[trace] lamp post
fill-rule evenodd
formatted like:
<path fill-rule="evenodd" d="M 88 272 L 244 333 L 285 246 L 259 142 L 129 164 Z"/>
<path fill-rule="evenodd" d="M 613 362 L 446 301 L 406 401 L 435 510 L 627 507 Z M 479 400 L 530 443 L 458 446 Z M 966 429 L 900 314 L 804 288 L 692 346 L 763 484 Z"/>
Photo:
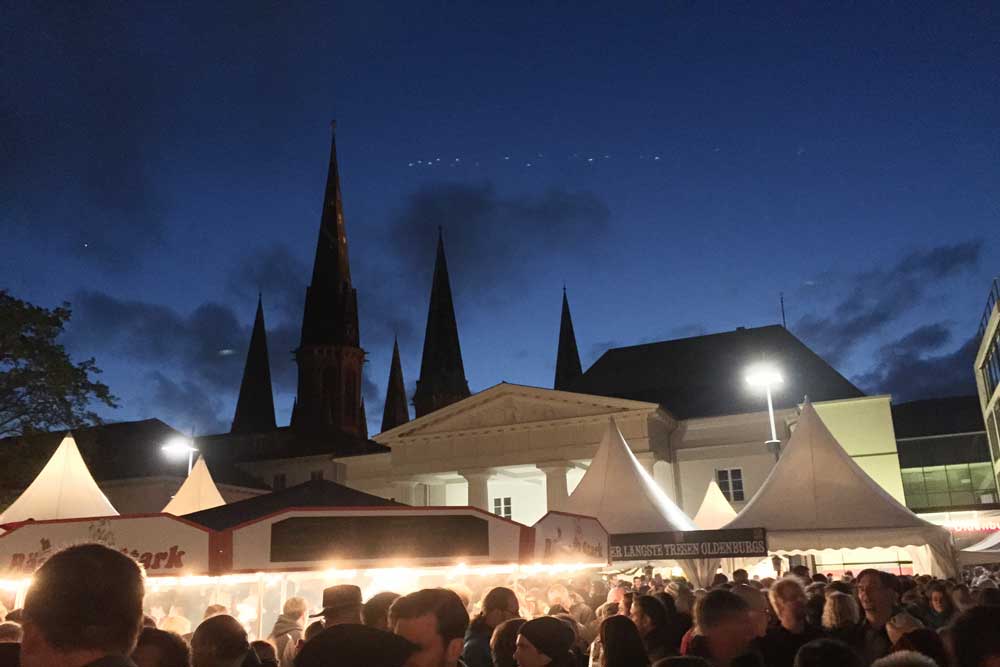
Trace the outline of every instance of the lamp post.
<path fill-rule="evenodd" d="M 199 451 L 191 444 L 191 440 L 182 436 L 178 436 L 173 438 L 160 448 L 169 458 L 179 458 L 186 455 L 188 462 L 188 475 L 190 475 L 193 465 L 193 460 L 194 454 Z"/>
<path fill-rule="evenodd" d="M 780 455 L 780 442 L 777 437 L 776 430 L 772 397 L 772 387 L 782 384 L 783 378 L 775 367 L 764 364 L 760 364 L 749 369 L 746 378 L 747 383 L 754 387 L 763 387 L 766 391 L 771 437 L 766 443 L 768 449 L 774 454 L 776 461 Z"/>

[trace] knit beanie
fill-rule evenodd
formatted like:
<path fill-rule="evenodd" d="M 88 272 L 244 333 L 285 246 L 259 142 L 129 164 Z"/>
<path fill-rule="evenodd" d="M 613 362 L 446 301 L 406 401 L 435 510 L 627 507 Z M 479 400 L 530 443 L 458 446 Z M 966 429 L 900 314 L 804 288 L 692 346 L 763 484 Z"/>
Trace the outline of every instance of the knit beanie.
<path fill-rule="evenodd" d="M 525 637 L 537 650 L 555 661 L 566 656 L 570 650 L 575 640 L 575 636 L 572 629 L 564 622 L 554 617 L 546 616 L 528 621 L 520 627 L 519 634 Z"/>

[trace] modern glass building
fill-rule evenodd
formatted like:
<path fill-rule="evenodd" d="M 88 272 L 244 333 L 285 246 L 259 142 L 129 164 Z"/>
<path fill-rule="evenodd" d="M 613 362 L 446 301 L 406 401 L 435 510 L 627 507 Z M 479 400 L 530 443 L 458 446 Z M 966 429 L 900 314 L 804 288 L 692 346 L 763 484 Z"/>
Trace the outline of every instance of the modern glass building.
<path fill-rule="evenodd" d="M 981 320 L 978 332 L 980 343 L 974 366 L 978 390 L 979 401 L 988 440 L 994 478 L 1000 471 L 1000 277 L 993 281 L 988 296 L 985 310 Z"/>

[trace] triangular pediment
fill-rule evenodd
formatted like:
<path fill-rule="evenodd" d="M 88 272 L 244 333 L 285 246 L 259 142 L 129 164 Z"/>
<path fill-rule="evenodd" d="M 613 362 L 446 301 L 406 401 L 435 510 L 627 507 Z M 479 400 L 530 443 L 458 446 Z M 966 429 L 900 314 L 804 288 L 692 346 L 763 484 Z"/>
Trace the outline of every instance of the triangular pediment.
<path fill-rule="evenodd" d="M 658 409 L 657 404 L 595 396 L 502 383 L 484 391 L 381 435 L 392 437 L 407 437 L 511 427 L 548 422 L 619 414 L 632 411 Z"/>

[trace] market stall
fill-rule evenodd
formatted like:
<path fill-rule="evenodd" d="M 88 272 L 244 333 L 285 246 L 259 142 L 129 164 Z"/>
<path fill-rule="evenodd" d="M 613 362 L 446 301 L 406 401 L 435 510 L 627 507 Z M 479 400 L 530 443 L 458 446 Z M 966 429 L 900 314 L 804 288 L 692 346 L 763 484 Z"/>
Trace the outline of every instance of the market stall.
<path fill-rule="evenodd" d="M 953 576 L 957 570 L 949 531 L 921 519 L 887 493 L 858 466 L 829 431 L 811 404 L 805 402 L 797 425 L 779 460 L 759 490 L 726 529 L 766 528 L 770 551 L 779 555 L 806 554 L 816 557 L 823 572 L 835 572 L 843 568 L 856 570 L 867 566 L 901 570 L 904 560 L 911 561 L 913 571 L 941 577 Z"/>

